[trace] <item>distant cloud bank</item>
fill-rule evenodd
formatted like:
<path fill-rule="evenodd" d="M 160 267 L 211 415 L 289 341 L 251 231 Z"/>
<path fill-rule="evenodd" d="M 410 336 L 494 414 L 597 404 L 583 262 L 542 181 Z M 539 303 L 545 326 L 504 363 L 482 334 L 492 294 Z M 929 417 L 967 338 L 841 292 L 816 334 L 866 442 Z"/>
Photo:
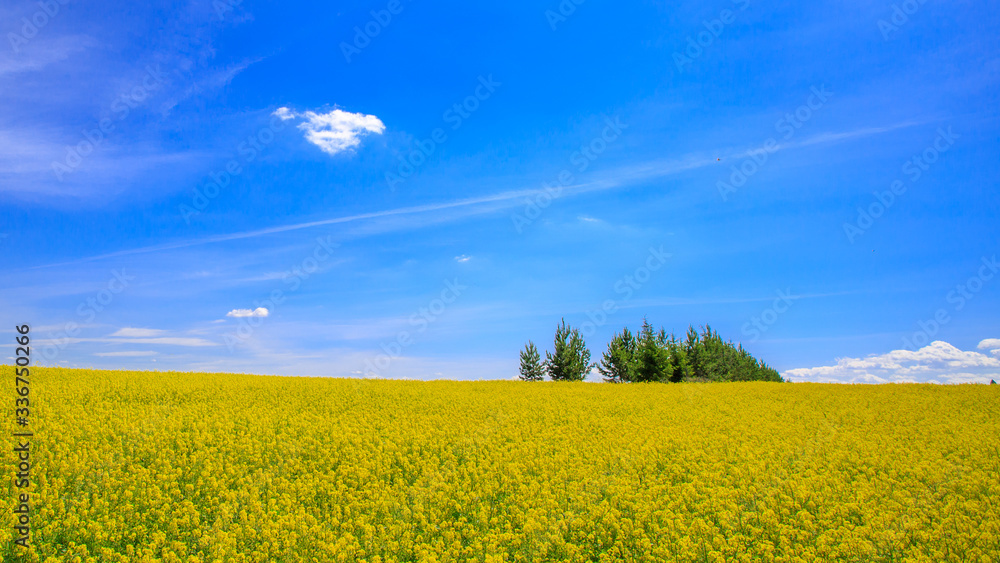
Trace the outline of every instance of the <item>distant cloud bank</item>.
<path fill-rule="evenodd" d="M 872 355 L 865 358 L 838 358 L 836 365 L 788 370 L 782 374 L 787 380 L 800 382 L 857 383 L 936 383 L 943 384 L 966 383 L 988 383 L 992 379 L 1000 379 L 1000 339 L 985 339 L 979 343 L 978 349 L 988 350 L 993 357 L 979 352 L 961 350 L 946 342 L 935 341 L 917 351 L 897 350 L 881 355 Z"/>
<path fill-rule="evenodd" d="M 385 130 L 385 126 L 376 116 L 359 113 L 346 112 L 338 109 L 325 113 L 318 113 L 311 111 L 299 113 L 282 106 L 272 113 L 284 121 L 299 119 L 305 120 L 298 125 L 299 129 L 305 132 L 305 138 L 325 152 L 332 156 L 357 147 L 361 142 L 361 137 L 367 134 L 382 134 Z"/>

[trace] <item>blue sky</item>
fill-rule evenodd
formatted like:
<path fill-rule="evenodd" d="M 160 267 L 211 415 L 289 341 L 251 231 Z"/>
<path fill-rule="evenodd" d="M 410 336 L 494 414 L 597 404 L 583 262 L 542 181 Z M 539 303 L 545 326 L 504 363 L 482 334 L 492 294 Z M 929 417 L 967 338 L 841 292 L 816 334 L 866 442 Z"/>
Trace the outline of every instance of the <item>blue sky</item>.
<path fill-rule="evenodd" d="M 201 2 L 97 3 L 51 0 L 47 4 L 13 1 L 0 6 L 0 193 L 0 315 L 5 326 L 32 324 L 39 364 L 98 368 L 231 371 L 300 375 L 478 379 L 516 376 L 518 350 L 530 339 L 547 349 L 560 317 L 583 329 L 596 360 L 614 331 L 648 320 L 676 332 L 707 323 L 797 381 L 987 381 L 1000 375 L 998 244 L 998 17 L 983 2 L 759 2 L 752 0 L 685 3 L 519 2 L 493 6 L 412 1 L 328 3 Z"/>

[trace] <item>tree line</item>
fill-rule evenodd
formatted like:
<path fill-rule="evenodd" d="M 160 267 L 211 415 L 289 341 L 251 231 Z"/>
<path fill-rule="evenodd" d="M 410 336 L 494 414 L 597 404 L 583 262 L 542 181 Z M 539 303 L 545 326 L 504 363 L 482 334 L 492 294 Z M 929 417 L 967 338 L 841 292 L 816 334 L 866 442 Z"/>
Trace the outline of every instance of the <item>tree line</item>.
<path fill-rule="evenodd" d="M 547 376 L 553 381 L 583 381 L 595 366 L 606 382 L 619 383 L 642 382 L 721 381 L 783 381 L 779 373 L 754 357 L 739 344 L 724 340 L 707 325 L 699 332 L 691 325 L 683 341 L 661 327 L 657 332 L 645 318 L 639 333 L 634 334 L 626 327 L 612 338 L 599 362 L 591 362 L 591 353 L 578 329 L 568 326 L 564 318 L 556 330 L 552 352 L 546 351 L 544 362 L 534 343 L 530 340 L 520 354 L 520 380 L 541 381 Z"/>

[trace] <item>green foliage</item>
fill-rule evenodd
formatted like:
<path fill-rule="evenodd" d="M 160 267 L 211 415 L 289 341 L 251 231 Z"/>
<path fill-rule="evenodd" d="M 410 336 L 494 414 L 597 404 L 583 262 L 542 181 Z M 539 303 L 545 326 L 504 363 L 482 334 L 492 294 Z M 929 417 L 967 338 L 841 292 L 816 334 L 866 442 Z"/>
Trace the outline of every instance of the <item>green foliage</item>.
<path fill-rule="evenodd" d="M 678 382 L 686 380 L 690 380 L 693 376 L 693 369 L 689 359 L 688 351 L 683 344 L 679 342 L 672 333 L 667 344 L 670 354 L 672 369 L 672 375 L 670 379 L 671 382 Z"/>
<path fill-rule="evenodd" d="M 578 330 L 567 326 L 564 318 L 557 328 L 554 340 L 554 353 L 546 352 L 546 360 L 541 363 L 538 351 L 530 340 L 521 353 L 521 380 L 540 381 L 546 372 L 552 380 L 577 381 L 584 380 L 591 369 L 596 366 L 606 382 L 757 381 L 783 382 L 779 373 L 754 357 L 739 344 L 724 340 L 708 326 L 704 326 L 700 333 L 691 325 L 683 341 L 662 328 L 656 332 L 646 318 L 638 334 L 633 335 L 627 327 L 613 337 L 599 364 L 590 364 L 591 354 Z"/>
<path fill-rule="evenodd" d="M 546 360 L 545 365 L 550 378 L 555 381 L 582 381 L 593 366 L 590 361 L 591 354 L 578 330 L 567 326 L 564 319 L 557 328 L 554 340 L 554 353 L 546 352 Z"/>
<path fill-rule="evenodd" d="M 621 333 L 616 334 L 609 343 L 608 349 L 603 355 L 602 360 L 598 366 L 598 370 L 603 376 L 604 381 L 615 383 L 630 382 L 635 380 L 635 358 L 637 347 L 637 341 L 628 328 L 624 328 Z"/>
<path fill-rule="evenodd" d="M 525 348 L 520 354 L 520 379 L 527 381 L 540 381 L 544 379 L 545 371 L 541 361 L 539 352 L 533 342 L 529 341 Z"/>
<path fill-rule="evenodd" d="M 703 327 L 701 334 L 693 327 L 689 327 L 684 341 L 678 340 L 675 335 L 666 333 L 664 329 L 655 332 L 648 321 L 644 320 L 641 332 L 633 339 L 635 344 L 629 344 L 626 335 L 631 338 L 628 328 L 613 338 L 599 368 L 607 381 L 638 382 L 723 381 L 783 381 L 778 372 L 755 358 L 741 346 L 724 340 L 708 326 Z"/>
<path fill-rule="evenodd" d="M 635 371 L 636 375 L 635 382 L 647 382 L 668 381 L 672 376 L 672 367 L 670 359 L 670 353 L 665 344 L 666 335 L 663 331 L 658 335 L 654 333 L 651 325 L 645 319 L 639 335 L 638 342 Z"/>

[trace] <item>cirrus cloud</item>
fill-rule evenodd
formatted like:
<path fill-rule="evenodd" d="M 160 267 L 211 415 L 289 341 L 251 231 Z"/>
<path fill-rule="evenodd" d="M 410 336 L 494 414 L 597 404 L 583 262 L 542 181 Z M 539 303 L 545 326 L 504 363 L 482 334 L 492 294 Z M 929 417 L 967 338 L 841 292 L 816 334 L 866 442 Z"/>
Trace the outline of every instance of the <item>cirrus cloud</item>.
<path fill-rule="evenodd" d="M 305 138 L 326 153 L 333 156 L 345 151 L 353 149 L 360 145 L 362 136 L 370 133 L 382 134 L 386 127 L 376 116 L 342 111 L 338 109 L 325 113 L 319 113 L 312 111 L 296 112 L 286 107 L 280 107 L 272 113 L 283 121 L 295 119 L 305 120 L 297 126 L 305 133 Z"/>

